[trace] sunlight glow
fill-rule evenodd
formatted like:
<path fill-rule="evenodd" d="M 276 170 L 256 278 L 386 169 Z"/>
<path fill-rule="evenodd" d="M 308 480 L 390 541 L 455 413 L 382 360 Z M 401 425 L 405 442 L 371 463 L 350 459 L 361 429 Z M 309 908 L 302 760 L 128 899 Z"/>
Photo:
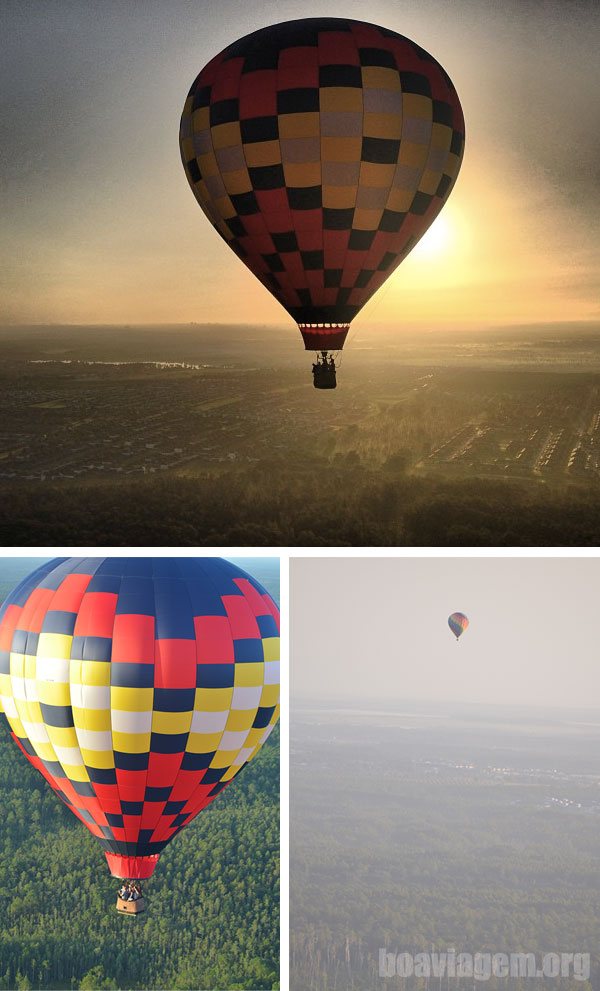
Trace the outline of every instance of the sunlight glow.
<path fill-rule="evenodd" d="M 412 253 L 415 258 L 429 258 L 440 255 L 450 248 L 454 239 L 454 232 L 447 216 L 440 214 L 415 247 Z"/>

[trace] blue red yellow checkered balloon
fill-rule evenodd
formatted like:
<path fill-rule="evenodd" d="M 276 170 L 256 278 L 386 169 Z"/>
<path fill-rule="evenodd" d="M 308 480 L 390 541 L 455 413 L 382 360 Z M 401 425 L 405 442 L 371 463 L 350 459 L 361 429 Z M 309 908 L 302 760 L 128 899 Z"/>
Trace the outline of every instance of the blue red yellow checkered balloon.
<path fill-rule="evenodd" d="M 36 570 L 11 593 L 0 608 L 0 701 L 16 743 L 63 801 L 101 843 L 115 877 L 149 877 L 166 844 L 221 792 L 254 757 L 275 726 L 279 712 L 279 612 L 272 598 L 253 577 L 220 558 L 99 558 L 54 559 Z"/>

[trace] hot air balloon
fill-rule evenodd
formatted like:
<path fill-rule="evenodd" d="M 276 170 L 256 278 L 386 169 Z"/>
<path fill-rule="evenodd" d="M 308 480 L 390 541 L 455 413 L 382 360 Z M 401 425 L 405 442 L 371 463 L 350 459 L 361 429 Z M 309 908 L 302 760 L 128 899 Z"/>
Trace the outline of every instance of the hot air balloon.
<path fill-rule="evenodd" d="M 462 612 L 453 612 L 448 619 L 448 624 L 457 641 L 469 626 L 469 620 Z"/>
<path fill-rule="evenodd" d="M 350 19 L 321 17 L 285 22 L 259 30 L 227 47 L 201 70 L 188 93 L 181 120 L 180 145 L 185 173 L 199 205 L 220 235 L 297 322 L 307 350 L 320 353 L 312 369 L 316 388 L 334 388 L 336 383 L 335 353 L 343 347 L 352 319 L 417 243 L 442 208 L 458 175 L 464 146 L 464 120 L 459 100 L 449 76 L 434 58 L 416 43 L 386 28 Z"/>
<path fill-rule="evenodd" d="M 133 558 L 58 558 L 38 568 L 9 595 L 0 609 L 0 700 L 15 742 L 61 799 L 99 841 L 114 878 L 149 879 L 166 845 L 239 774 L 257 753 L 273 729 L 279 714 L 279 612 L 271 597 L 249 574 L 219 558 Z"/>

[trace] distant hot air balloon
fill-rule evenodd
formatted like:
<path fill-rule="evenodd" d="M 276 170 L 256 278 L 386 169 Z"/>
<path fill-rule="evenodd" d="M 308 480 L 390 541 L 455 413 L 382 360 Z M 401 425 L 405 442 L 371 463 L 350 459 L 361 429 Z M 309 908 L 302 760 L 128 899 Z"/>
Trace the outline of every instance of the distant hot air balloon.
<path fill-rule="evenodd" d="M 230 45 L 203 68 L 191 87 L 181 118 L 180 145 L 184 168 L 195 197 L 218 233 L 298 323 L 307 350 L 322 352 L 313 368 L 316 388 L 335 388 L 335 360 L 328 353 L 342 349 L 352 319 L 417 243 L 442 208 L 459 173 L 464 146 L 464 120 L 459 100 L 449 76 L 434 58 L 414 42 L 386 28 L 349 19 L 322 17 L 291 21 L 264 28 Z"/>
<path fill-rule="evenodd" d="M 249 574 L 219 558 L 133 558 L 58 558 L 37 569 L 11 593 L 0 608 L 0 700 L 16 743 L 63 801 L 101 843 L 113 877 L 141 879 L 151 877 L 163 848 L 252 760 L 273 729 L 279 713 L 279 611 L 270 596 Z"/>
<path fill-rule="evenodd" d="M 453 612 L 448 619 L 448 625 L 458 641 L 459 637 L 465 632 L 469 625 L 469 620 L 462 612 Z"/>

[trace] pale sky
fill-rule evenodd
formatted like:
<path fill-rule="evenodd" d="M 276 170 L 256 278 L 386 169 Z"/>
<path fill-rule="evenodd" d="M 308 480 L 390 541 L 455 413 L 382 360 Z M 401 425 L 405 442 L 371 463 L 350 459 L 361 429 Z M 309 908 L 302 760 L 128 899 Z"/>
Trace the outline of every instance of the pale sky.
<path fill-rule="evenodd" d="M 414 700 L 537 706 L 600 708 L 600 613 L 598 607 L 600 559 L 552 558 L 323 558 L 291 560 L 290 578 L 291 624 L 291 702 L 334 699 L 371 700 L 393 703 Z M 447 626 L 448 615 L 457 610 L 466 614 L 471 624 L 457 642 Z"/>
<path fill-rule="evenodd" d="M 450 200 L 427 236 L 356 319 L 356 335 L 363 336 L 370 326 L 443 327 L 596 319 L 600 316 L 598 227 L 600 127 L 600 6 L 596 0 L 373 0 L 367 10 L 360 0 L 307 2 L 273 0 L 244 4 L 236 0 L 2 0 L 0 7 L 0 124 L 1 144 L 0 323 L 107 323 L 248 322 L 269 324 L 296 334 L 290 318 L 212 230 L 188 187 L 179 157 L 178 127 L 185 96 L 198 71 L 214 55 L 237 38 L 270 23 L 298 17 L 335 14 L 371 20 L 412 38 L 439 59 L 454 81 L 464 109 L 467 133 L 464 165 Z"/>

